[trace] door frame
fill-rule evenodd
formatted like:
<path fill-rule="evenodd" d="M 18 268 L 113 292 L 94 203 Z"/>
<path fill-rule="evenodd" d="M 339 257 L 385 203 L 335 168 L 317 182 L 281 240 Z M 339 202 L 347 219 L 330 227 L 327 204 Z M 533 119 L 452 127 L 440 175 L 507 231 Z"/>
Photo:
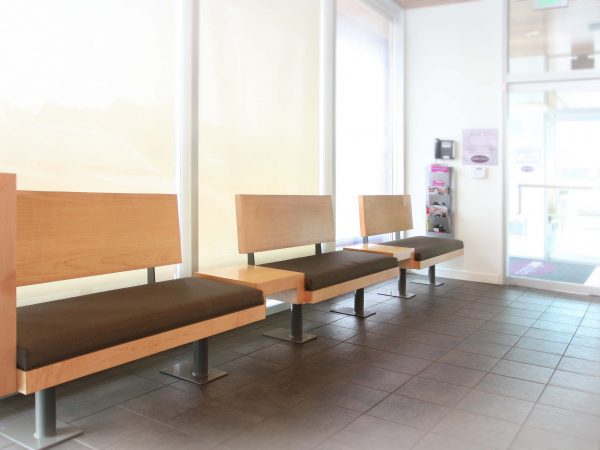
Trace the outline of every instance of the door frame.
<path fill-rule="evenodd" d="M 509 259 L 508 248 L 509 190 L 508 175 L 508 129 L 507 125 L 509 117 L 508 101 L 510 93 L 535 89 L 545 90 L 572 85 L 583 86 L 600 84 L 600 69 L 592 69 L 568 72 L 525 74 L 509 74 L 509 33 L 510 21 L 509 6 L 510 0 L 503 0 L 503 30 L 501 56 L 502 54 L 502 119 L 501 130 L 503 155 L 502 160 L 502 201 L 503 215 L 502 238 L 503 278 L 505 284 L 530 288 L 596 296 L 600 296 L 600 287 L 595 287 L 571 283 L 534 279 L 510 276 L 508 270 Z"/>
<path fill-rule="evenodd" d="M 504 261 L 503 265 L 505 273 L 504 278 L 505 284 L 545 290 L 589 295 L 600 296 L 600 287 L 564 282 L 510 276 L 508 268 L 509 261 L 508 244 L 509 194 L 510 186 L 508 182 L 509 171 L 508 158 L 509 147 L 508 146 L 508 122 L 509 118 L 508 99 L 511 93 L 538 90 L 541 92 L 554 89 L 560 89 L 561 87 L 577 85 L 577 86 L 598 85 L 593 81 L 586 81 L 568 82 L 562 81 L 548 82 L 544 81 L 539 83 L 528 83 L 524 85 L 520 83 L 513 84 L 506 82 L 503 94 L 504 116 L 503 121 L 504 147 L 503 182 L 504 210 L 503 253 Z M 580 110 L 574 110 L 572 114 L 580 114 Z M 544 252 L 548 252 L 546 246 Z M 544 246 L 548 245 L 545 241 Z"/>

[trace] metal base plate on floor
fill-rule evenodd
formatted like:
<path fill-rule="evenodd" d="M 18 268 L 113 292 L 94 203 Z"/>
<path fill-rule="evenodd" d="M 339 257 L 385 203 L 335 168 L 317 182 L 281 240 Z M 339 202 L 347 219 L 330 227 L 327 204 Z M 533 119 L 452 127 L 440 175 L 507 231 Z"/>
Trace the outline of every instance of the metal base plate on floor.
<path fill-rule="evenodd" d="M 365 310 L 364 312 L 360 314 L 356 313 L 354 308 L 348 307 L 338 307 L 330 310 L 330 312 L 332 312 L 346 315 L 353 316 L 360 318 L 367 318 L 377 313 L 374 312 Z"/>
<path fill-rule="evenodd" d="M 179 379 L 191 382 L 196 384 L 203 385 L 222 377 L 226 376 L 227 372 L 212 368 L 208 370 L 208 374 L 204 376 L 197 376 L 192 373 L 193 365 L 192 361 L 183 361 L 177 363 L 170 367 L 161 370 L 161 373 L 175 377 Z"/>
<path fill-rule="evenodd" d="M 445 285 L 443 284 L 445 283 L 436 281 L 435 283 L 431 283 L 427 280 L 411 280 L 410 283 L 418 284 L 423 285 L 434 286 L 438 286 Z"/>
<path fill-rule="evenodd" d="M 9 423 L 0 429 L 0 435 L 30 450 L 39 450 L 48 448 L 71 439 L 83 433 L 83 430 L 57 422 L 56 436 L 45 437 L 38 439 L 34 436 L 35 428 L 35 417 L 28 416 Z"/>
<path fill-rule="evenodd" d="M 404 295 L 401 294 L 397 291 L 387 290 L 389 291 L 379 292 L 376 294 L 381 295 L 388 296 L 392 297 L 408 299 L 412 298 L 416 296 L 416 294 L 412 293 L 408 293 Z"/>
<path fill-rule="evenodd" d="M 307 333 L 303 333 L 301 339 L 296 339 L 291 336 L 290 329 L 278 328 L 273 330 L 263 333 L 264 336 L 270 337 L 291 342 L 301 344 L 305 343 L 314 339 L 318 336 Z"/>

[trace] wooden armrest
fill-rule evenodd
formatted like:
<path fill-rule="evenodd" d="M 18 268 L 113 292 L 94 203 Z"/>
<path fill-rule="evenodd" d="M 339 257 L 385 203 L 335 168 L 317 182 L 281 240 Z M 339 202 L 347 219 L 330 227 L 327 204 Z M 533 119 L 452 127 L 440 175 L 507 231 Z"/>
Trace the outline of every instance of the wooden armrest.
<path fill-rule="evenodd" d="M 255 288 L 261 290 L 265 297 L 271 294 L 295 289 L 302 290 L 304 286 L 304 273 L 257 266 L 245 265 L 243 266 L 232 266 L 214 269 L 204 270 L 193 275 L 196 277 L 213 280 Z"/>
<path fill-rule="evenodd" d="M 410 248 L 391 246 L 382 245 L 378 244 L 371 244 L 359 244 L 351 246 L 344 247 L 344 250 L 354 251 L 358 251 L 379 254 L 387 256 L 392 256 L 396 258 L 400 261 L 412 259 L 414 255 L 414 249 Z"/>

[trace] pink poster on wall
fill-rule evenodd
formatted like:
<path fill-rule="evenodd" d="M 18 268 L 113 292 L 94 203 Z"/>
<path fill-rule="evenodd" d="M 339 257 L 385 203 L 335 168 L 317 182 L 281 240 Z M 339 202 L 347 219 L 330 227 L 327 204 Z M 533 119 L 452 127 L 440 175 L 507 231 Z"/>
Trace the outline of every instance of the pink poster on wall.
<path fill-rule="evenodd" d="M 498 129 L 464 129 L 463 134 L 462 152 L 463 158 L 463 164 L 468 165 L 498 165 Z"/>

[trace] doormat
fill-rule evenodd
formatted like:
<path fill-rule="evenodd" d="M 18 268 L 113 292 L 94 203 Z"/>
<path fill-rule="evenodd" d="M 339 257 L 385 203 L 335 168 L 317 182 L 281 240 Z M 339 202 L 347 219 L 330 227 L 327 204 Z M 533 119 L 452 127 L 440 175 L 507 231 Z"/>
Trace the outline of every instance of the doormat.
<path fill-rule="evenodd" d="M 579 284 L 584 284 L 597 266 L 595 265 L 565 262 L 554 262 L 511 257 L 509 260 L 509 275 L 513 276 L 563 282 Z"/>

